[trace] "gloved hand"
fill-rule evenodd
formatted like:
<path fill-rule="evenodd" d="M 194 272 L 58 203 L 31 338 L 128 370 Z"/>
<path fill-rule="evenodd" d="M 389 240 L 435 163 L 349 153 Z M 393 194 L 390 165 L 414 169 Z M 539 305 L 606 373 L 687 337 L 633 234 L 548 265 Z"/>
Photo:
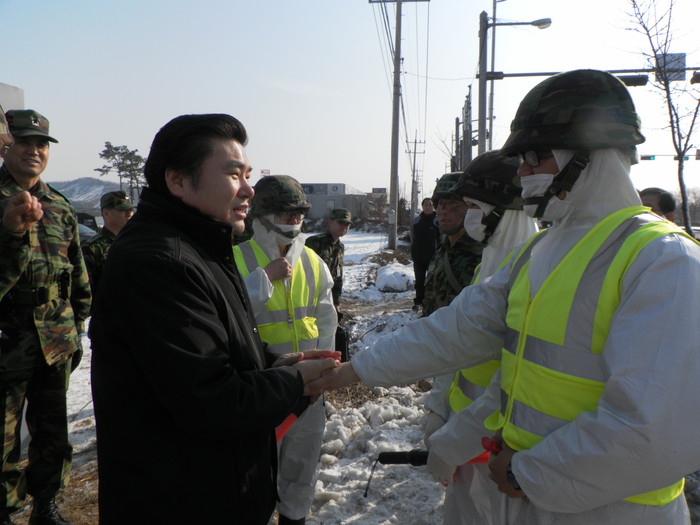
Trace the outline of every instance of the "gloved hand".
<path fill-rule="evenodd" d="M 456 466 L 445 463 L 437 454 L 432 451 L 429 451 L 427 463 L 427 470 L 437 482 L 441 483 L 443 486 L 447 486 L 451 483 L 454 483 L 455 479 Z"/>
<path fill-rule="evenodd" d="M 431 435 L 442 427 L 446 422 L 444 418 L 435 412 L 429 411 L 426 420 L 423 440 L 425 445 L 428 450 L 430 449 L 429 439 Z"/>

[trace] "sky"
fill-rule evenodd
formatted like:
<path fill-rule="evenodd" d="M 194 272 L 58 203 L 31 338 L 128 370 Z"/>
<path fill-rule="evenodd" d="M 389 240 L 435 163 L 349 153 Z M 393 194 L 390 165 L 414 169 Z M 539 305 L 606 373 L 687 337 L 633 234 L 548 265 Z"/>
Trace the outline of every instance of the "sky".
<path fill-rule="evenodd" d="M 363 191 L 389 186 L 391 149 L 392 69 L 380 6 L 364 0 L 201 0 L 195 3 L 178 0 L 121 0 L 117 2 L 26 0 L 0 0 L 4 44 L 0 82 L 24 89 L 25 107 L 38 110 L 51 121 L 51 134 L 57 138 L 44 179 L 50 182 L 95 175 L 104 162 L 98 157 L 106 141 L 138 150 L 145 158 L 156 131 L 174 116 L 189 113 L 229 113 L 240 119 L 249 131 L 248 155 L 253 167 L 253 183 L 263 170 L 292 176 L 303 182 L 345 183 Z M 422 195 L 431 195 L 435 180 L 448 170 L 452 135 L 471 84 L 476 115 L 479 12 L 492 12 L 493 0 L 435 0 L 404 3 L 402 22 L 402 85 L 406 122 L 402 126 L 399 162 L 400 192 L 410 194 L 412 158 L 422 181 Z M 524 22 L 551 17 L 552 27 L 510 26 L 496 28 L 495 70 L 507 73 L 565 71 L 582 67 L 611 70 L 645 68 L 646 42 L 633 29 L 628 0 L 589 0 L 584 3 L 556 0 L 502 0 L 497 5 L 498 23 Z M 676 168 L 662 100 L 650 87 L 630 88 L 647 138 L 639 153 L 657 155 L 656 161 L 644 161 L 632 169 L 636 187 L 658 186 L 671 190 L 677 189 Z M 493 146 L 498 147 L 507 138 L 509 125 L 521 99 L 542 77 L 508 78 L 495 82 Z M 697 0 L 677 0 L 672 52 L 687 53 L 687 66 L 700 66 L 700 43 L 691 33 L 700 10 Z M 687 186 L 700 188 L 700 163 L 693 155 L 686 165 Z M 395 4 L 387 4 L 391 35 L 395 24 Z M 409 153 L 406 137 L 417 144 L 415 157 Z"/>

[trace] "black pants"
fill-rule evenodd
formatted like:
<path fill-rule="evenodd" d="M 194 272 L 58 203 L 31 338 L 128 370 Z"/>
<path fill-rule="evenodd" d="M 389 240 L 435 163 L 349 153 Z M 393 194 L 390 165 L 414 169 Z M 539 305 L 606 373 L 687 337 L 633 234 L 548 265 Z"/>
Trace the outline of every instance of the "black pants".
<path fill-rule="evenodd" d="M 422 304 L 424 296 L 425 283 L 425 279 L 429 264 L 430 260 L 426 261 L 414 260 L 413 264 L 414 268 L 415 280 L 415 288 L 416 296 L 415 294 L 414 304 L 418 305 Z"/>

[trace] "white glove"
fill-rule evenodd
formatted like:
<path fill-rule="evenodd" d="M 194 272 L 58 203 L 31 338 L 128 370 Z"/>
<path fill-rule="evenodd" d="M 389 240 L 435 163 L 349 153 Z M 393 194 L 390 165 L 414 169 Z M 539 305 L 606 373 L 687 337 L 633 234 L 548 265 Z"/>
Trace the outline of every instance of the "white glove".
<path fill-rule="evenodd" d="M 430 451 L 428 455 L 427 464 L 427 470 L 437 482 L 445 486 L 447 486 L 455 481 L 456 466 L 445 463 L 437 454 L 432 451 Z"/>
<path fill-rule="evenodd" d="M 431 435 L 442 427 L 446 422 L 444 418 L 435 412 L 429 411 L 426 420 L 423 440 L 426 447 L 429 451 L 430 447 L 429 439 Z"/>

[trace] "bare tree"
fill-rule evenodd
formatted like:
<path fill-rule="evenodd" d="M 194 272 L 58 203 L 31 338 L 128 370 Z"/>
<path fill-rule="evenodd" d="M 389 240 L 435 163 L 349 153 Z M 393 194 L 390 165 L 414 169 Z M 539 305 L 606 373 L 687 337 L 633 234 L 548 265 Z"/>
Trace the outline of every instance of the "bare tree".
<path fill-rule="evenodd" d="M 658 90 L 667 109 L 667 118 L 677 162 L 677 171 L 681 200 L 683 223 L 687 232 L 693 236 L 689 211 L 688 195 L 684 179 L 684 160 L 693 146 L 691 141 L 700 108 L 700 91 L 687 83 L 677 81 L 681 67 L 672 65 L 671 52 L 673 29 L 673 16 L 674 0 L 629 0 L 636 27 L 632 29 L 643 35 L 647 41 L 651 53 L 644 53 L 650 68 L 656 73 L 651 85 Z M 685 63 L 681 69 L 685 70 Z"/>

